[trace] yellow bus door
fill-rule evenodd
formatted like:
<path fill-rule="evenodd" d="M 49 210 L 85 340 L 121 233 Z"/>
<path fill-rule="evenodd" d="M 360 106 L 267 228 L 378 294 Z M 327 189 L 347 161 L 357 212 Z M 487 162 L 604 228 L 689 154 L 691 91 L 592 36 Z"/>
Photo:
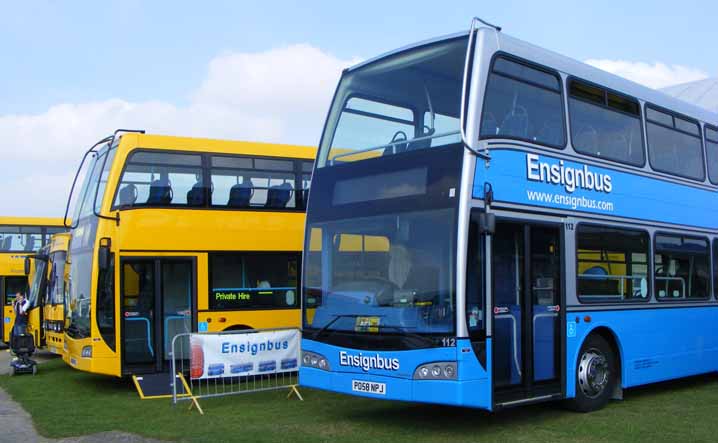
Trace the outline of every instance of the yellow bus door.
<path fill-rule="evenodd" d="M 27 289 L 27 276 L 9 276 L 7 277 L 0 277 L 0 289 L 2 296 L 3 309 L 2 316 L 2 341 L 9 344 L 11 331 L 14 324 L 14 317 L 13 304 L 16 294 L 19 292 L 25 293 Z"/>
<path fill-rule="evenodd" d="M 196 264 L 194 258 L 123 258 L 121 262 L 121 307 L 122 325 L 121 338 L 123 374 L 149 373 L 169 371 L 171 363 L 170 357 L 172 341 L 175 335 L 192 331 L 195 287 Z"/>

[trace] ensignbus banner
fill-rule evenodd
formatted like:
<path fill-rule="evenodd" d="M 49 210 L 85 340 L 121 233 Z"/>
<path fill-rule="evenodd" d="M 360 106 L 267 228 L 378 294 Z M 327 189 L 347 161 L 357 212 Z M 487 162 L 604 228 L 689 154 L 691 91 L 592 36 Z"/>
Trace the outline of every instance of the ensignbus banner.
<path fill-rule="evenodd" d="M 190 374 L 191 379 L 205 379 L 272 374 L 297 371 L 299 359 L 301 337 L 299 330 L 280 330 L 233 334 L 192 334 L 190 340 L 191 351 Z"/>

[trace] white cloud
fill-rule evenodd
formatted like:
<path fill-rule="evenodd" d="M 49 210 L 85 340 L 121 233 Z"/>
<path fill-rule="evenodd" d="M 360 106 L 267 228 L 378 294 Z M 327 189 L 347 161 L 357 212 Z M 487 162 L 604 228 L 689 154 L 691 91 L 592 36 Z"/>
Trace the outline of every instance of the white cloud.
<path fill-rule="evenodd" d="M 45 112 L 33 115 L 0 115 L 0 215 L 62 215 L 73 175 L 83 153 L 90 145 L 118 128 L 144 129 L 151 133 L 316 145 L 333 92 L 342 69 L 358 61 L 340 59 L 309 45 L 300 44 L 256 53 L 227 53 L 216 57 L 209 64 L 205 80 L 193 91 L 187 91 L 191 102 L 184 107 L 152 100 L 134 103 L 118 98 L 90 103 L 60 104 L 52 106 Z"/>
<path fill-rule="evenodd" d="M 707 78 L 708 74 L 700 69 L 679 65 L 671 65 L 659 62 L 652 63 L 636 62 L 621 60 L 597 59 L 590 59 L 585 61 L 590 65 L 652 88 L 657 89 L 677 84 L 699 80 Z"/>

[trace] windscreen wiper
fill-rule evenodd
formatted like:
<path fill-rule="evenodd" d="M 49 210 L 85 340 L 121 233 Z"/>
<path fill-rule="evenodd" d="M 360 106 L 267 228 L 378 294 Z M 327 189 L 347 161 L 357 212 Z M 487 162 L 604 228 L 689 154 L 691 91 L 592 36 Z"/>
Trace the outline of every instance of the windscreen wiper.
<path fill-rule="evenodd" d="M 355 318 L 361 316 L 360 314 L 341 314 L 334 316 L 331 321 L 327 323 L 327 324 L 314 334 L 313 338 L 315 339 L 320 337 L 321 335 L 329 330 L 328 328 L 335 323 L 338 319 L 343 318 Z"/>
<path fill-rule="evenodd" d="M 407 331 L 405 327 L 400 326 L 388 325 L 377 325 L 371 327 L 375 327 L 380 330 L 383 329 L 389 329 L 398 331 L 401 335 L 413 338 L 432 346 L 434 345 L 434 340 L 429 337 L 420 334 Z"/>

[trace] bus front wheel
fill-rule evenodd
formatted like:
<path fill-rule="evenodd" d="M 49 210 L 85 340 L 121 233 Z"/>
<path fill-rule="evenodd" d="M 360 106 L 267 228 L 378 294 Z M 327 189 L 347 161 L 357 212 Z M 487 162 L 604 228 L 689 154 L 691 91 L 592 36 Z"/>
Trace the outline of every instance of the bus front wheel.
<path fill-rule="evenodd" d="M 568 406 L 575 411 L 584 412 L 594 411 L 603 408 L 609 401 L 615 388 L 617 372 L 616 358 L 615 353 L 610 344 L 602 336 L 592 333 L 585 341 L 581 348 L 576 366 L 576 390 L 575 397 L 569 401 Z"/>

